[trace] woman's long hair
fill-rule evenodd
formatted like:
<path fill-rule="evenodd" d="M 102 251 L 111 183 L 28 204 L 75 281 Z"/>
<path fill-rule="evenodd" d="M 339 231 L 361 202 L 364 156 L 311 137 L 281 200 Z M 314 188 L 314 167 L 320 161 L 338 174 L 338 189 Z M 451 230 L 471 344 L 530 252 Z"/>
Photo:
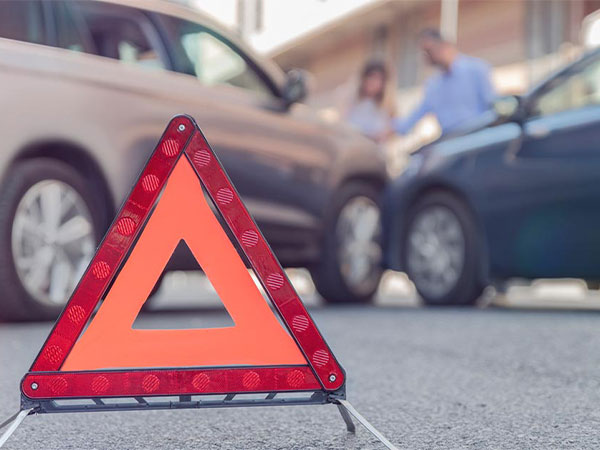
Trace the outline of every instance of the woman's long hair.
<path fill-rule="evenodd" d="M 378 105 L 381 105 L 384 100 L 386 92 L 387 83 L 388 75 L 388 71 L 386 65 L 382 61 L 374 60 L 366 63 L 362 71 L 358 88 L 358 98 L 361 99 L 366 97 L 366 93 L 364 91 L 365 81 L 367 77 L 374 73 L 380 73 L 383 79 L 382 86 L 380 90 L 375 96 L 375 100 Z"/>

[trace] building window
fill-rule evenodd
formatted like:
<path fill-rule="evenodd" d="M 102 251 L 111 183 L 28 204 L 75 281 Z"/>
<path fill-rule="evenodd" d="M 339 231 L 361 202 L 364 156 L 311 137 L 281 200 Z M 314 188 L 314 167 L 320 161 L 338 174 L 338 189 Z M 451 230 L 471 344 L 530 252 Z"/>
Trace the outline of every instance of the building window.
<path fill-rule="evenodd" d="M 413 16 L 404 16 L 400 18 L 400 23 L 397 28 L 400 32 L 397 38 L 399 41 L 399 50 L 397 70 L 397 81 L 399 89 L 413 87 L 417 83 L 421 69 L 422 64 L 418 44 L 418 34 L 419 30 L 418 25 L 421 22 Z"/>
<path fill-rule="evenodd" d="M 537 58 L 557 51 L 561 44 L 565 40 L 566 22 L 568 15 L 568 2 L 556 1 L 532 1 L 526 2 L 527 12 L 527 50 L 529 58 Z"/>
<path fill-rule="evenodd" d="M 44 24 L 41 5 L 40 1 L 22 0 L 18 1 L 14 0 L 5 0 L 0 2 L 0 37 L 21 41 L 34 43 L 43 44 L 45 40 L 45 35 Z"/>

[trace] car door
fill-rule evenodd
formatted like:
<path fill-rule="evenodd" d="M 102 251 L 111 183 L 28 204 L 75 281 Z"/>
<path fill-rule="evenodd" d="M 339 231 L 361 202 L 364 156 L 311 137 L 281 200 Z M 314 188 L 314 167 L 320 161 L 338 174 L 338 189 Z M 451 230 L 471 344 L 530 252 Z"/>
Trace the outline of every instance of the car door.
<path fill-rule="evenodd" d="M 498 169 L 503 182 L 495 184 L 495 190 L 490 197 L 496 202 L 495 210 L 502 213 L 501 217 L 497 214 L 492 227 L 499 236 L 490 238 L 492 247 L 496 246 L 496 259 L 509 275 L 533 278 L 546 277 L 566 277 L 597 278 L 600 274 L 600 234 L 598 227 L 600 217 L 600 96 L 600 57 L 584 60 L 545 84 L 527 100 L 528 116 L 522 125 L 522 137 L 520 143 L 507 150 L 503 168 Z"/>
<path fill-rule="evenodd" d="M 305 230 L 311 232 L 317 228 L 326 198 L 323 192 L 327 184 L 327 174 L 331 167 L 335 155 L 324 124 L 307 114 L 300 118 L 301 111 L 289 111 L 279 93 L 279 89 L 259 66 L 226 38 L 204 25 L 170 16 L 157 15 L 168 41 L 176 70 L 195 77 L 202 90 L 192 89 L 190 95 L 198 103 L 190 110 L 211 143 L 252 213 L 268 235 L 273 246 L 286 240 L 288 248 L 296 238 L 301 247 Z M 291 105 L 292 109 L 302 109 L 303 105 Z"/>

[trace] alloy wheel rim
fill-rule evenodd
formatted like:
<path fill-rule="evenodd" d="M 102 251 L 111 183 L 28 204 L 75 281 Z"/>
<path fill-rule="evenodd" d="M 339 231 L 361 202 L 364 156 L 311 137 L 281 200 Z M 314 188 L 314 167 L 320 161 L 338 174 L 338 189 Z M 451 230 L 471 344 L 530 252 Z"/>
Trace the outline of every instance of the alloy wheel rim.
<path fill-rule="evenodd" d="M 354 291 L 360 293 L 367 293 L 373 289 L 378 281 L 381 271 L 382 252 L 381 243 L 381 220 L 379 207 L 373 200 L 365 196 L 359 196 L 353 198 L 345 204 L 339 215 L 336 230 L 338 249 L 338 260 L 340 264 L 340 272 L 347 285 Z"/>
<path fill-rule="evenodd" d="M 35 300 L 47 305 L 56 306 L 65 304 L 85 270 L 93 255 L 95 244 L 95 235 L 89 210 L 81 195 L 71 186 L 59 180 L 43 180 L 30 187 L 22 197 L 17 207 L 12 225 L 11 244 L 13 259 L 17 274 L 24 288 Z"/>
<path fill-rule="evenodd" d="M 465 238 L 463 229 L 456 215 L 447 207 L 439 205 L 430 207 L 420 212 L 413 221 L 408 232 L 407 247 L 407 272 L 419 291 L 428 296 L 435 298 L 440 298 L 447 294 L 454 288 L 462 273 L 465 259 Z"/>

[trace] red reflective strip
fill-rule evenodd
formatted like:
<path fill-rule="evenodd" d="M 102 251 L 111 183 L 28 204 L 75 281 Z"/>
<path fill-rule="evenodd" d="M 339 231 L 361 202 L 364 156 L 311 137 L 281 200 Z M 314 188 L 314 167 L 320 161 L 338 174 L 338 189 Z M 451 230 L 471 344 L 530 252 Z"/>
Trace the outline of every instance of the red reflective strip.
<path fill-rule="evenodd" d="M 344 373 L 298 296 L 278 261 L 244 205 L 213 151 L 201 133 L 195 133 L 185 151 L 185 152 L 210 196 L 231 230 L 265 289 L 267 294 L 275 306 L 321 382 L 325 390 L 336 390 L 344 384 Z"/>
<path fill-rule="evenodd" d="M 196 127 L 190 119 L 184 116 L 178 116 L 171 121 L 139 178 L 142 182 L 135 185 L 112 225 L 65 308 L 32 366 L 31 371 L 50 371 L 59 370 L 64 361 L 112 279 L 139 232 L 170 173 Z"/>
<path fill-rule="evenodd" d="M 305 391 L 321 390 L 321 386 L 308 366 L 304 366 L 212 369 L 172 369 L 124 371 L 59 372 L 55 373 L 29 373 L 24 377 L 21 388 L 23 393 L 31 399 L 44 399 L 139 396 L 176 395 L 266 392 Z"/>

